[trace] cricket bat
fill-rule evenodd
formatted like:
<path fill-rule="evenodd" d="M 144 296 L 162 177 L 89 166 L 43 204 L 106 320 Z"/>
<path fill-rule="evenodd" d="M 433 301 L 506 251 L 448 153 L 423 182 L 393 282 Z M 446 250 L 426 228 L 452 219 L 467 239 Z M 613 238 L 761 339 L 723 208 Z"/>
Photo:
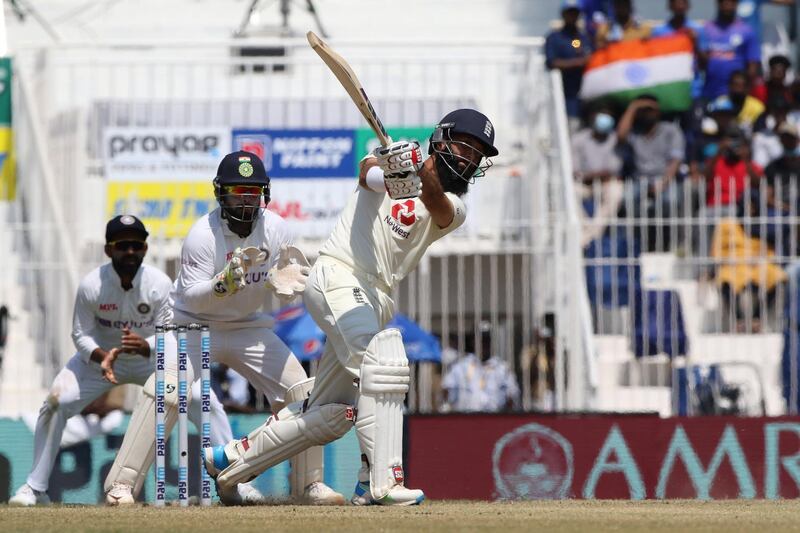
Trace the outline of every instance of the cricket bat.
<path fill-rule="evenodd" d="M 336 52 L 313 32 L 309 31 L 307 35 L 308 42 L 333 73 L 347 92 L 351 99 L 376 135 L 380 143 L 384 147 L 392 143 L 392 139 L 387 133 L 380 119 L 374 109 L 363 87 L 352 69 L 345 59 Z"/>

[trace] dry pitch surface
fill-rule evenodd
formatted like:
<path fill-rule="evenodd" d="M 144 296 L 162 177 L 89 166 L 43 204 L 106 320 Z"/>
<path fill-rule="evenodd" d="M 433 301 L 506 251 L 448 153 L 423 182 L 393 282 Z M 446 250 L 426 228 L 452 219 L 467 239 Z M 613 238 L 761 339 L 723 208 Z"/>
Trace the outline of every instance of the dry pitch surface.
<path fill-rule="evenodd" d="M 800 501 L 723 501 L 719 502 L 665 501 L 629 502 L 623 501 L 501 502 L 426 502 L 419 507 L 403 508 L 354 507 L 320 508 L 289 506 L 269 506 L 253 508 L 177 508 L 157 509 L 145 506 L 123 509 L 87 506 L 60 506 L 20 509 L 0 505 L 0 531 L 62 532 L 83 531 L 128 531 L 140 533 L 152 531 L 238 533 L 246 531 L 303 531 L 316 532 L 339 531 L 357 532 L 366 531 L 524 531 L 672 531 L 757 531 L 764 533 L 786 530 L 800 530 Z"/>

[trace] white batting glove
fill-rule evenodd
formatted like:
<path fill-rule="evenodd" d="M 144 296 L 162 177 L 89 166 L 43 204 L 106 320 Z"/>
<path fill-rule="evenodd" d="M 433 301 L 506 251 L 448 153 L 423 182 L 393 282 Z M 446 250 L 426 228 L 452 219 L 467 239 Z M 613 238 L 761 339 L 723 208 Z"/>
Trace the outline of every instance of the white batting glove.
<path fill-rule="evenodd" d="M 237 247 L 231 258 L 220 273 L 215 276 L 216 282 L 213 289 L 215 294 L 221 297 L 234 294 L 245 287 L 246 283 L 244 278 L 246 270 L 244 259 L 244 253 L 242 249 Z"/>
<path fill-rule="evenodd" d="M 379 147 L 373 151 L 373 155 L 377 158 L 377 162 L 386 176 L 396 175 L 400 175 L 411 172 L 415 173 L 422 168 L 423 158 L 419 143 L 415 141 L 399 141 L 388 145 L 387 147 Z"/>
<path fill-rule="evenodd" d="M 392 200 L 403 199 L 418 197 L 421 192 L 422 186 L 420 177 L 415 173 L 408 173 L 403 175 L 384 176 L 384 182 L 387 193 Z"/>
<path fill-rule="evenodd" d="M 294 246 L 287 246 L 285 245 L 281 247 L 278 263 L 270 269 L 267 275 L 267 283 L 271 285 L 277 296 L 284 302 L 288 302 L 304 291 L 310 270 L 310 265 L 303 252 Z"/>

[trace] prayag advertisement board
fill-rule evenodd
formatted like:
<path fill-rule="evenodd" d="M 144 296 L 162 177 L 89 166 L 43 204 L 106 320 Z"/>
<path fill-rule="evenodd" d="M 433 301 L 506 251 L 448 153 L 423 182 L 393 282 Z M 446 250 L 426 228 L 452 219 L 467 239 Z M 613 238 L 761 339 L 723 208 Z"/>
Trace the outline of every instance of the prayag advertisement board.
<path fill-rule="evenodd" d="M 406 482 L 408 486 L 422 489 L 433 499 L 655 499 L 797 498 L 800 494 L 800 417 L 765 418 L 709 417 L 663 419 L 647 415 L 572 415 L 556 416 L 465 414 L 461 415 L 419 415 L 407 417 Z"/>

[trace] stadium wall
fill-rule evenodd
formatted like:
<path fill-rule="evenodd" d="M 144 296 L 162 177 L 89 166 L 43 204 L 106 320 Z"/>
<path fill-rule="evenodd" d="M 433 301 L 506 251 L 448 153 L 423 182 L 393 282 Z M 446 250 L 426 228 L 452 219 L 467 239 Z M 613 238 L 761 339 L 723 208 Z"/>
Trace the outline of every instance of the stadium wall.
<path fill-rule="evenodd" d="M 662 419 L 654 415 L 475 415 L 421 415 L 409 417 L 406 471 L 408 486 L 423 488 L 430 499 L 547 499 L 570 498 L 601 499 L 666 499 L 795 498 L 800 496 L 800 417 L 766 418 L 711 417 Z"/>
<path fill-rule="evenodd" d="M 125 416 L 123 422 L 109 433 L 62 449 L 57 459 L 50 481 L 49 495 L 54 502 L 92 504 L 104 501 L 103 483 L 122 441 L 129 417 Z M 7 502 L 16 489 L 25 482 L 33 460 L 33 433 L 21 419 L 0 418 L 0 503 Z M 360 464 L 360 453 L 355 433 L 351 431 L 343 438 L 325 447 L 325 481 L 328 485 L 345 494 L 352 494 Z M 256 486 L 265 494 L 275 498 L 289 497 L 288 477 L 289 465 L 285 462 L 267 471 L 255 480 Z M 178 464 L 177 439 L 170 439 L 167 451 L 167 500 L 177 500 L 177 468 Z M 190 496 L 198 494 L 199 480 L 199 458 L 195 452 L 200 449 L 199 437 L 190 424 L 189 444 L 191 452 L 189 464 Z M 240 437 L 264 422 L 264 415 L 229 415 L 234 436 Z M 154 473 L 151 469 L 139 499 L 143 501 L 152 501 L 155 493 Z"/>

